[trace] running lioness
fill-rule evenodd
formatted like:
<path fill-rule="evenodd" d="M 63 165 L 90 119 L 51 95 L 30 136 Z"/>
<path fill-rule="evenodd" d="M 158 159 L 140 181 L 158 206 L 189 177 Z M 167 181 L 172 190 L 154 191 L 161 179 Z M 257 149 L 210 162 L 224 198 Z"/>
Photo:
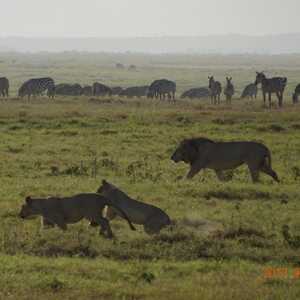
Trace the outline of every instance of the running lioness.
<path fill-rule="evenodd" d="M 162 228 L 171 224 L 170 218 L 164 211 L 159 208 L 152 205 L 135 200 L 130 197 L 113 185 L 104 180 L 103 180 L 101 185 L 97 192 L 110 200 L 114 205 L 111 207 L 108 205 L 106 212 L 105 217 L 111 220 L 117 215 L 124 217 L 120 213 L 120 211 L 115 210 L 115 206 L 123 210 L 130 219 L 132 223 L 137 224 L 143 225 L 146 233 L 151 234 L 155 234 L 159 233 Z"/>
<path fill-rule="evenodd" d="M 67 224 L 70 224 L 78 222 L 84 218 L 101 227 L 100 234 L 105 236 L 105 231 L 110 239 L 113 235 L 108 220 L 102 216 L 103 209 L 107 205 L 114 207 L 122 217 L 126 219 L 131 229 L 136 230 L 123 210 L 107 198 L 95 193 L 87 193 L 85 194 L 80 194 L 69 197 L 61 198 L 55 197 L 45 198 L 47 199 L 39 198 L 34 199 L 28 196 L 25 200 L 25 203 L 22 207 L 19 216 L 24 219 L 40 214 L 47 223 L 56 225 L 63 230 L 67 230 Z"/>
<path fill-rule="evenodd" d="M 217 142 L 204 138 L 196 138 L 194 139 L 187 139 L 182 141 L 174 153 L 171 158 L 176 163 L 182 161 L 190 165 L 190 170 L 187 176 L 188 180 L 192 178 L 203 169 L 213 169 L 216 173 L 219 179 L 223 179 L 222 171 L 236 168 L 243 164 L 248 166 L 253 182 L 257 182 L 259 178 L 259 172 L 262 172 L 272 177 L 275 181 L 279 182 L 278 176 L 272 168 L 271 163 L 271 154 L 268 148 L 264 145 L 260 143 L 254 142 Z"/>

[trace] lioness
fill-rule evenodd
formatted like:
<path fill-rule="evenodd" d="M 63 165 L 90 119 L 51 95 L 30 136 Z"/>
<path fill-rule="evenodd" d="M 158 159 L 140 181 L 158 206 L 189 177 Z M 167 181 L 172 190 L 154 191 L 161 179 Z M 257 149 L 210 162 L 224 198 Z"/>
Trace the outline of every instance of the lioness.
<path fill-rule="evenodd" d="M 261 143 L 251 142 L 217 142 L 204 138 L 196 138 L 194 139 L 187 139 L 182 141 L 174 153 L 171 158 L 176 163 L 182 161 L 190 165 L 190 170 L 186 177 L 189 179 L 193 178 L 202 169 L 213 169 L 216 173 L 219 179 L 222 180 L 223 176 L 222 171 L 236 168 L 243 164 L 247 164 L 252 178 L 252 182 L 257 182 L 259 178 L 259 172 L 263 172 L 271 177 L 279 183 L 279 180 L 277 175 L 271 166 L 271 155 L 269 149 Z"/>
<path fill-rule="evenodd" d="M 45 198 L 47 199 L 39 198 L 34 199 L 28 196 L 25 200 L 25 203 L 22 207 L 19 216 L 24 219 L 40 214 L 48 225 L 56 225 L 63 230 L 67 230 L 67 224 L 70 224 L 78 222 L 84 218 L 101 227 L 100 234 L 105 236 L 105 231 L 110 239 L 113 235 L 108 220 L 102 217 L 102 213 L 105 206 L 109 205 L 115 208 L 122 217 L 126 219 L 131 229 L 135 231 L 135 228 L 123 210 L 110 200 L 96 193 L 87 193 L 85 194 L 80 194 L 70 197 L 61 198 L 55 197 Z"/>
<path fill-rule="evenodd" d="M 97 192 L 110 200 L 114 204 L 113 208 L 108 205 L 106 212 L 105 217 L 111 220 L 117 215 L 123 217 L 120 212 L 115 210 L 115 207 L 118 207 L 123 210 L 134 224 L 138 224 L 143 225 L 146 233 L 150 234 L 154 234 L 159 233 L 162 228 L 166 226 L 171 224 L 169 216 L 163 211 L 159 208 L 152 205 L 148 204 L 135 200 L 131 198 L 123 192 L 113 185 L 104 180 L 103 180 L 101 185 Z"/>

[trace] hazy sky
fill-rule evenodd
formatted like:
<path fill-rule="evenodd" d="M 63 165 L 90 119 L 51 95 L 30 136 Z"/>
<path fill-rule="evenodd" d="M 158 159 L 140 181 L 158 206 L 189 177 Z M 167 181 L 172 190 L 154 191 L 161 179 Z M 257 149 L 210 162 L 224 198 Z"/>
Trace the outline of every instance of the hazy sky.
<path fill-rule="evenodd" d="M 105 37 L 149 36 L 202 35 L 236 33 L 254 35 L 261 34 L 270 34 L 293 32 L 300 32 L 300 0 L 84 0 L 1 0 L 0 36 L 41 36 Z"/>

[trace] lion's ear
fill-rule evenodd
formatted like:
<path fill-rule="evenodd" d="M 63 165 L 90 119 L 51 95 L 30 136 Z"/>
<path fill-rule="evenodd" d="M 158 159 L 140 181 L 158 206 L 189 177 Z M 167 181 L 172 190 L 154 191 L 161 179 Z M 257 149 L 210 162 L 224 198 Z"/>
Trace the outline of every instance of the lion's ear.
<path fill-rule="evenodd" d="M 32 202 L 32 198 L 29 196 L 27 196 L 25 200 L 25 201 L 29 206 Z"/>

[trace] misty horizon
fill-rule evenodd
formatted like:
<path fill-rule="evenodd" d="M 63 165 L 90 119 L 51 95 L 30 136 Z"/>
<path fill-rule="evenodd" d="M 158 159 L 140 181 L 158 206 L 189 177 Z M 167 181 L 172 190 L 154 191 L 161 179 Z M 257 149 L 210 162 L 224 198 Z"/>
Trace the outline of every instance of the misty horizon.
<path fill-rule="evenodd" d="M 0 52 L 62 52 L 67 51 L 90 52 L 114 52 L 123 53 L 127 52 L 138 53 L 163 54 L 169 53 L 188 54 L 289 54 L 300 53 L 300 33 L 255 36 L 236 34 L 197 36 L 175 36 L 153 37 L 120 37 L 122 38 L 110 37 L 103 38 L 95 37 L 39 37 L 0 37 Z"/>

